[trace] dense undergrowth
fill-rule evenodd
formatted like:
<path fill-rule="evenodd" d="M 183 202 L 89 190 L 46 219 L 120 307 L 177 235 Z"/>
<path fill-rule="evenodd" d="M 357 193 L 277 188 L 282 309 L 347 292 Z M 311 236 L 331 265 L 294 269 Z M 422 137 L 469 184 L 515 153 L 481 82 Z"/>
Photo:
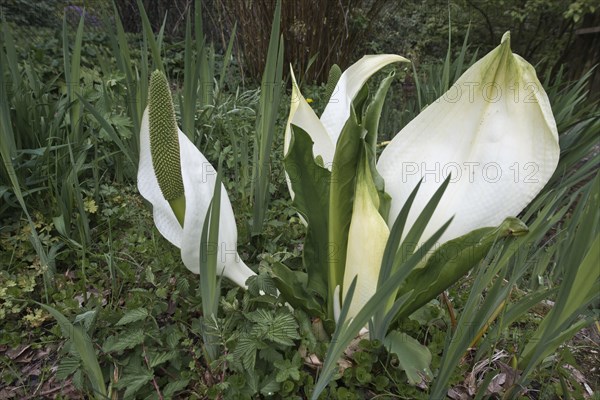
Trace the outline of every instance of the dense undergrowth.
<path fill-rule="evenodd" d="M 258 164 L 255 138 L 261 90 L 242 87 L 230 64 L 231 53 L 217 55 L 196 35 L 193 48 L 144 31 L 144 35 L 86 33 L 84 20 L 76 26 L 64 22 L 62 31 L 47 30 L 48 41 L 36 45 L 20 40 L 19 27 L 3 22 L 0 37 L 0 134 L 3 164 L 0 176 L 0 398 L 88 398 L 102 381 L 114 398 L 309 398 L 329 346 L 330 334 L 321 321 L 302 310 L 288 307 L 278 293 L 270 271 L 278 261 L 300 270 L 304 229 L 289 199 L 282 164 L 283 132 L 289 100 L 288 90 L 276 106 L 278 115 L 273 145 L 268 155 L 270 200 L 261 235 L 253 234 L 254 170 Z M 576 269 L 592 251 L 598 244 L 599 163 L 598 134 L 600 123 L 597 104 L 588 99 L 586 75 L 576 82 L 565 82 L 559 72 L 545 80 L 561 137 L 561 162 L 552 180 L 521 217 L 532 229 L 526 241 L 518 242 L 519 251 L 499 247 L 481 265 L 495 265 L 498 279 L 479 287 L 483 266 L 449 290 L 450 310 L 439 298 L 402 322 L 402 330 L 430 348 L 435 379 L 410 386 L 400 360 L 387 354 L 380 342 L 356 339 L 340 359 L 340 372 L 321 398 L 430 398 L 441 391 L 454 399 L 510 396 L 530 399 L 587 398 L 599 390 L 597 345 L 600 338 L 597 295 L 570 307 L 563 302 L 577 289 Z M 183 268 L 178 250 L 159 235 L 135 186 L 140 117 L 146 101 L 149 66 L 161 58 L 174 87 L 177 116 L 192 129 L 192 139 L 211 162 L 224 161 L 224 182 L 236 209 L 240 256 L 258 273 L 245 292 L 224 281 L 217 318 L 203 319 L 198 277 Z M 419 71 L 400 71 L 380 131 L 389 137 L 444 92 L 472 62 L 465 43 L 461 52 Z M 536 336 L 536 329 L 557 303 L 570 318 L 559 320 L 568 342 L 520 369 L 516 363 L 529 340 L 561 340 Z M 507 300 L 500 315 L 479 337 L 477 329 L 464 335 L 452 326 L 475 327 L 485 317 L 483 299 Z M 202 340 L 208 326 L 222 353 L 209 365 Z M 302 88 L 317 108 L 324 106 L 325 87 Z M 195 102 L 185 105 L 186 88 L 199 83 Z M 194 83 L 184 81 L 196 67 L 201 73 Z M 417 85 L 412 93 L 402 93 L 401 82 Z M 185 58 L 193 53 L 197 61 Z"/>

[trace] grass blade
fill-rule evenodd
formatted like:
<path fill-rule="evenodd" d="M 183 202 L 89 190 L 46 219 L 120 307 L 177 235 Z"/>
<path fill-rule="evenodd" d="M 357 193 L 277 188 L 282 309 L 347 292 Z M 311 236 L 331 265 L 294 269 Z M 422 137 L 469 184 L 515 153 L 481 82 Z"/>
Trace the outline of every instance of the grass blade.
<path fill-rule="evenodd" d="M 275 132 L 281 93 L 283 65 L 283 39 L 280 35 L 281 5 L 281 0 L 278 0 L 275 8 L 265 69 L 261 85 L 261 93 L 257 124 L 257 132 L 255 146 L 253 179 L 254 187 L 254 196 L 252 234 L 257 235 L 262 233 L 264 220 L 269 201 L 269 188 L 270 164 L 272 145 Z"/>
<path fill-rule="evenodd" d="M 201 237 L 200 250 L 200 265 L 199 269 L 200 277 L 200 291 L 202 298 L 202 307 L 205 320 L 208 319 L 216 318 L 218 310 L 220 289 L 220 280 L 217 276 L 218 249 L 220 245 L 219 240 L 219 228 L 221 203 L 222 177 L 222 159 L 219 159 L 217 174 L 212 201 L 207 213 Z M 213 335 L 206 331 L 203 335 L 206 352 L 209 361 L 217 360 L 218 355 L 218 346 Z"/>
<path fill-rule="evenodd" d="M 153 30 L 146 12 L 143 4 L 141 0 L 136 0 L 140 13 L 142 19 L 143 33 L 145 39 L 149 45 L 155 67 L 157 69 L 164 73 L 164 68 L 162 60 L 160 53 L 160 47 L 159 43 L 161 42 L 162 34 L 165 25 L 163 21 L 163 24 L 157 40 L 155 37 Z"/>
<path fill-rule="evenodd" d="M 48 305 L 37 303 L 42 307 L 48 311 L 57 321 L 65 337 L 71 341 L 82 362 L 84 370 L 91 383 L 95 398 L 104 400 L 108 397 L 103 375 L 93 346 L 90 338 L 81 327 L 73 325 L 64 315 L 54 308 Z"/>

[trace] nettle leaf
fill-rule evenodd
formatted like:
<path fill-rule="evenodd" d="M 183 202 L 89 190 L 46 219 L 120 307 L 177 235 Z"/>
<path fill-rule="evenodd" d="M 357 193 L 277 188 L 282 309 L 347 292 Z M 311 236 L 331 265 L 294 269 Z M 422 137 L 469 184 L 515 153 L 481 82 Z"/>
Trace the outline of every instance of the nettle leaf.
<path fill-rule="evenodd" d="M 245 317 L 250 321 L 254 323 L 250 331 L 250 336 L 254 338 L 257 343 L 263 344 L 262 340 L 266 340 L 287 346 L 291 346 L 295 343 L 292 341 L 300 339 L 298 331 L 298 325 L 295 319 L 287 310 L 274 313 L 265 309 L 257 309 L 257 310 L 246 314 Z M 257 349 L 264 348 L 257 345 Z M 249 346 L 246 342 L 243 346 Z"/>
<path fill-rule="evenodd" d="M 263 309 L 259 309 L 250 314 L 246 317 L 257 324 L 252 328 L 252 332 L 256 337 L 260 337 L 283 345 L 292 346 L 295 340 L 300 339 L 298 332 L 298 326 L 296 321 L 293 316 L 287 313 L 280 313 L 273 315 L 268 311 Z"/>
<path fill-rule="evenodd" d="M 293 340 L 301 339 L 298 333 L 298 325 L 292 315 L 285 313 L 287 314 L 280 314 L 276 315 L 272 322 L 270 329 L 267 332 L 267 338 L 277 343 L 290 346 L 294 345 Z"/>
<path fill-rule="evenodd" d="M 264 325 L 270 324 L 272 320 L 273 317 L 271 311 L 264 309 L 261 308 L 249 313 L 245 314 L 246 319 L 257 324 Z"/>
<path fill-rule="evenodd" d="M 147 308 L 138 308 L 127 311 L 121 319 L 117 322 L 116 326 L 120 326 L 139 321 L 146 319 L 149 314 Z"/>
<path fill-rule="evenodd" d="M 131 373 L 127 374 L 121 378 L 119 380 L 115 385 L 116 389 L 121 389 L 126 388 L 126 389 L 123 395 L 123 399 L 131 398 L 153 378 L 153 373 L 150 371 L 146 371 L 140 370 L 135 373 Z"/>
<path fill-rule="evenodd" d="M 68 356 L 63 358 L 62 358 L 60 362 L 56 371 L 56 378 L 60 380 L 64 380 L 72 374 L 76 372 L 81 365 L 81 358 L 72 356 Z"/>
<path fill-rule="evenodd" d="M 151 353 L 147 356 L 150 361 L 149 365 L 152 368 L 176 358 L 179 354 L 179 352 L 175 350 L 170 351 L 158 353 L 153 354 Z"/>
<path fill-rule="evenodd" d="M 261 383 L 260 393 L 264 395 L 265 396 L 269 396 L 270 398 L 274 394 L 278 392 L 279 392 L 281 386 L 279 382 L 276 380 L 275 376 L 269 375 Z"/>
<path fill-rule="evenodd" d="M 270 363 L 273 363 L 277 361 L 281 361 L 283 359 L 283 355 L 279 352 L 273 347 L 268 347 L 263 349 L 262 349 L 258 352 L 259 358 L 266 361 Z"/>
<path fill-rule="evenodd" d="M 247 385 L 245 392 L 247 393 L 249 388 L 249 390 L 251 395 L 254 395 L 258 393 L 259 389 L 259 378 L 258 374 L 247 371 L 245 375 L 245 381 Z M 241 397 L 244 398 L 251 398 L 249 397 Z"/>
<path fill-rule="evenodd" d="M 74 320 L 74 324 L 81 323 L 79 322 L 83 323 L 83 325 L 86 331 L 89 331 L 89 329 L 94 321 L 96 316 L 97 316 L 97 310 L 92 310 L 85 312 L 76 316 Z"/>
<path fill-rule="evenodd" d="M 256 354 L 260 350 L 261 359 L 271 359 L 274 361 L 282 358 L 273 348 L 273 351 L 267 351 L 274 346 L 266 341 L 288 346 L 292 346 L 295 340 L 300 339 L 298 332 L 298 325 L 294 317 L 286 311 L 274 313 L 261 307 L 258 310 L 245 314 L 246 319 L 254 323 L 249 333 L 245 333 L 241 334 L 233 352 L 233 359 L 240 360 L 244 369 L 253 370 L 256 364 Z"/>
<path fill-rule="evenodd" d="M 81 369 L 79 369 L 73 374 L 72 378 L 72 382 L 75 387 L 79 390 L 83 390 L 84 386 L 84 376 Z"/>
<path fill-rule="evenodd" d="M 171 382 L 170 382 L 163 388 L 162 393 L 165 398 L 168 398 L 187 387 L 189 383 L 189 379 L 184 379 L 182 380 L 178 380 Z"/>
<path fill-rule="evenodd" d="M 299 368 L 301 364 L 299 355 L 296 353 L 292 360 L 285 360 L 275 361 L 274 364 L 278 371 L 276 375 L 276 381 L 280 383 L 286 380 L 291 379 L 297 382 L 300 378 L 300 372 Z"/>
<path fill-rule="evenodd" d="M 254 337 L 245 334 L 240 336 L 233 353 L 234 359 L 241 360 L 243 367 L 248 370 L 254 370 L 255 365 L 256 361 L 256 353 L 259 348 L 264 348 L 267 346 L 259 340 Z"/>
<path fill-rule="evenodd" d="M 422 345 L 415 339 L 404 333 L 396 331 L 392 331 L 386 337 L 383 342 L 388 352 L 397 356 L 400 367 L 405 371 L 410 384 L 415 385 L 424 380 L 430 380 L 434 377 L 430 368 L 432 356 L 428 348 Z"/>
<path fill-rule="evenodd" d="M 177 279 L 176 286 L 181 295 L 183 295 L 187 294 L 190 286 L 189 284 L 189 280 L 187 276 L 182 276 Z"/>
<path fill-rule="evenodd" d="M 167 345 L 171 348 L 175 348 L 179 343 L 179 341 L 183 338 L 183 334 L 180 330 L 175 328 L 171 328 L 167 335 L 166 340 Z"/>
<path fill-rule="evenodd" d="M 260 274 L 250 277 L 247 283 L 248 285 L 248 292 L 255 296 L 264 295 L 277 296 L 277 287 L 272 277 L 265 273 L 260 273 Z"/>
<path fill-rule="evenodd" d="M 144 330 L 139 329 L 132 331 L 128 331 L 116 337 L 109 337 L 106 341 L 103 346 L 103 352 L 118 352 L 135 347 L 143 343 L 145 337 Z"/>

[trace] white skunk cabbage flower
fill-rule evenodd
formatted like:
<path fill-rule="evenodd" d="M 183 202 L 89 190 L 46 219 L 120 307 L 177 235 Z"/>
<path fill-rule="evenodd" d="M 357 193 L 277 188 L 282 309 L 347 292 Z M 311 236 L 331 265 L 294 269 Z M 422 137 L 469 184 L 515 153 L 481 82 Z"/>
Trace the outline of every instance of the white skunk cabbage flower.
<path fill-rule="evenodd" d="M 408 197 L 419 181 L 423 181 L 407 220 L 407 232 L 431 197 L 450 173 L 451 181 L 420 241 L 425 241 L 454 215 L 453 221 L 440 240 L 440 244 L 482 227 L 497 226 L 507 217 L 517 215 L 541 190 L 551 177 L 558 164 L 559 156 L 558 132 L 548 98 L 531 65 L 510 50 L 510 34 L 506 32 L 500 45 L 467 70 L 443 96 L 424 110 L 399 133 L 384 150 L 377 163 L 377 169 L 385 183 L 385 190 L 391 197 L 391 207 L 386 226 L 391 227 Z M 383 55 L 364 57 L 342 74 L 338 88 L 319 120 L 301 94 L 294 79 L 291 110 L 286 130 L 284 150 L 287 155 L 291 134 L 290 124 L 298 126 L 309 134 L 314 143 L 313 150 L 314 157 L 321 157 L 325 166 L 330 170 L 339 134 L 349 117 L 352 100 L 369 77 L 388 63 L 407 60 L 399 56 Z M 387 235 L 373 197 L 367 183 L 358 183 L 349 234 L 342 293 L 357 274 L 358 278 L 349 316 L 354 316 L 375 292 Z M 362 182 L 366 175 L 359 172 L 357 179 Z"/>
<path fill-rule="evenodd" d="M 200 251 L 201 234 L 213 194 L 216 181 L 216 171 L 197 148 L 177 126 L 171 95 L 167 80 L 163 73 L 156 71 L 151 75 L 148 106 L 143 115 L 140 133 L 140 156 L 138 174 L 138 188 L 143 197 L 152 204 L 154 221 L 161 235 L 174 245 L 181 249 L 181 257 L 186 267 L 192 272 L 198 274 L 200 265 Z M 255 274 L 241 259 L 237 251 L 237 229 L 231 203 L 224 187 L 221 187 L 220 223 L 218 249 L 208 249 L 217 252 L 217 272 L 242 287 L 246 287 L 245 283 L 247 279 Z"/>
<path fill-rule="evenodd" d="M 410 62 L 403 57 L 396 55 L 367 55 L 351 66 L 341 75 L 334 91 L 320 118 L 315 113 L 301 93 L 296 82 L 293 72 L 291 72 L 292 84 L 291 108 L 286 127 L 284 141 L 284 154 L 288 153 L 291 137 L 291 124 L 295 125 L 306 131 L 314 142 L 313 151 L 315 157 L 321 157 L 325 168 L 331 170 L 336 144 L 342 129 L 350 116 L 350 108 L 353 100 L 363 86 L 370 77 L 385 66 L 395 62 Z"/>
<path fill-rule="evenodd" d="M 390 230 L 378 210 L 379 206 L 379 197 L 371 175 L 370 168 L 366 157 L 362 157 L 357 173 L 355 196 L 348 238 L 348 247 L 346 256 L 345 271 L 343 279 L 343 298 L 346 298 L 347 291 L 355 276 L 358 276 L 355 290 L 348 313 L 350 317 L 355 316 L 366 302 L 375 294 L 378 280 L 380 267 Z"/>
<path fill-rule="evenodd" d="M 521 57 L 511 52 L 509 31 L 503 37 L 500 45 L 468 69 L 442 97 L 429 106 L 396 135 L 380 156 L 376 167 L 385 181 L 386 192 L 393 198 L 387 223 L 392 224 L 412 190 L 419 180 L 423 181 L 407 220 L 409 226 L 415 221 L 426 203 L 447 176 L 451 173 L 451 181 L 421 240 L 426 240 L 453 215 L 454 219 L 440 240 L 442 243 L 481 227 L 499 225 L 506 217 L 515 216 L 529 204 L 549 180 L 557 166 L 560 153 L 557 128 L 549 100 L 531 65 Z"/>

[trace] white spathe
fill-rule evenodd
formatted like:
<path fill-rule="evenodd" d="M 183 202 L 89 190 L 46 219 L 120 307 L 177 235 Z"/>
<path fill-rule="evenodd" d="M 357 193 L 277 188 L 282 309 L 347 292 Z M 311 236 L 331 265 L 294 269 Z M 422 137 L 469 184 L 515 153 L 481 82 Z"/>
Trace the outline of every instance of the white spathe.
<path fill-rule="evenodd" d="M 292 87 L 291 108 L 285 132 L 284 145 L 284 156 L 288 152 L 291 135 L 291 124 L 297 126 L 306 131 L 314 142 L 313 153 L 315 157 L 322 157 L 325 167 L 331 170 L 336 144 L 342 129 L 350 115 L 350 107 L 355 97 L 368 79 L 374 74 L 385 66 L 395 62 L 409 62 L 403 56 L 385 54 L 387 55 L 370 55 L 364 56 L 358 61 L 343 72 L 320 119 L 317 116 L 301 93 L 292 71 Z"/>
<path fill-rule="evenodd" d="M 349 288 L 355 276 L 357 277 L 356 288 L 350 304 L 348 315 L 352 317 L 356 315 L 364 305 L 375 293 L 379 276 L 380 267 L 390 230 L 378 210 L 379 206 L 379 197 L 373 181 L 367 160 L 365 155 L 361 161 L 357 177 L 356 188 L 351 221 L 348 236 L 348 243 L 343 281 L 343 298 L 345 299 Z"/>
<path fill-rule="evenodd" d="M 506 217 L 517 215 L 541 190 L 555 171 L 559 158 L 558 133 L 548 98 L 532 66 L 510 50 L 510 36 L 506 32 L 500 45 L 467 70 L 447 93 L 424 110 L 399 133 L 384 150 L 377 164 L 377 169 L 385 182 L 385 190 L 392 198 L 388 226 L 392 225 L 410 194 L 420 180 L 424 179 L 408 217 L 407 226 L 411 227 L 425 205 L 450 172 L 453 178 L 419 242 L 425 241 L 454 215 L 454 220 L 441 238 L 442 243 L 482 227 L 499 225 Z M 329 104 L 319 119 L 302 96 L 294 79 L 292 105 L 286 129 L 284 151 L 288 151 L 292 124 L 304 129 L 314 141 L 313 152 L 315 157 L 321 156 L 326 167 L 330 169 L 339 135 L 350 114 L 351 103 L 362 86 L 371 75 L 388 63 L 407 60 L 399 56 L 383 55 L 379 56 L 365 56 L 343 74 Z M 351 318 L 374 293 L 383 250 L 371 244 L 369 233 L 375 238 L 383 231 L 375 214 L 358 193 L 348 239 L 348 248 L 344 287 L 358 274 L 358 282 L 370 282 L 368 289 L 359 283 L 353 296 L 363 304 L 351 304 Z"/>
<path fill-rule="evenodd" d="M 148 108 L 143 113 L 140 135 L 140 156 L 138 172 L 138 188 L 143 197 L 152 204 L 154 221 L 161 235 L 174 245 L 181 249 L 181 257 L 186 267 L 192 272 L 198 274 L 200 263 L 200 245 L 203 226 L 211 202 L 216 181 L 216 171 L 208 161 L 182 131 L 178 129 L 182 176 L 184 187 L 186 204 L 183 228 L 179 223 L 167 200 L 163 196 L 158 184 L 152 163 L 150 149 Z M 220 220 L 217 260 L 217 274 L 222 275 L 242 287 L 246 287 L 245 281 L 255 274 L 241 259 L 237 251 L 237 229 L 231 203 L 223 185 L 221 191 Z"/>
<path fill-rule="evenodd" d="M 307 132 L 313 141 L 313 157 L 321 157 L 325 168 L 331 171 L 336 145 L 342 129 L 350 115 L 350 109 L 352 102 L 362 87 L 371 76 L 384 67 L 395 62 L 410 62 L 406 58 L 396 55 L 385 54 L 383 55 L 366 55 L 343 72 L 320 118 L 315 113 L 301 93 L 291 67 L 292 90 L 290 110 L 284 137 L 284 157 L 288 153 L 291 136 L 291 125 L 295 125 Z M 286 181 L 292 200 L 294 197 L 294 192 L 288 176 L 288 171 L 286 171 Z M 304 218 L 300 216 L 301 221 L 306 225 Z"/>
<path fill-rule="evenodd" d="M 386 55 L 366 55 L 343 72 L 320 118 L 315 113 L 301 93 L 292 71 L 292 91 L 290 112 L 284 138 L 284 155 L 288 153 L 291 136 L 291 125 L 295 125 L 307 132 L 313 141 L 313 155 L 322 159 L 324 167 L 331 171 L 337 142 L 343 128 L 350 115 L 352 103 L 360 90 L 370 77 L 385 66 L 397 62 L 410 62 L 406 58 L 396 55 L 384 54 Z M 389 233 L 384 219 L 380 216 L 373 198 L 370 193 L 372 182 L 367 183 L 363 178 L 362 183 L 358 186 L 348 240 L 348 247 L 342 293 L 344 297 L 351 282 L 358 275 L 356 288 L 348 316 L 353 317 L 376 290 L 379 268 Z M 289 177 L 287 183 L 292 199 L 294 194 Z M 368 179 L 372 179 L 369 171 L 363 172 L 369 174 Z M 300 217 L 302 222 L 306 224 L 304 218 Z M 339 291 L 333 296 L 337 299 Z"/>
<path fill-rule="evenodd" d="M 412 190 L 423 177 L 423 181 L 406 223 L 411 226 L 435 191 L 451 172 L 452 179 L 421 239 L 426 240 L 450 218 L 454 215 L 454 220 L 441 238 L 442 243 L 481 227 L 498 225 L 507 217 L 517 215 L 541 190 L 553 174 L 559 159 L 558 133 L 548 98 L 532 66 L 519 56 L 512 53 L 510 47 L 510 36 L 506 32 L 500 45 L 468 69 L 443 96 L 424 110 L 399 133 L 384 150 L 377 163 L 377 169 L 385 181 L 386 192 L 392 196 L 388 225 L 393 223 Z"/>

